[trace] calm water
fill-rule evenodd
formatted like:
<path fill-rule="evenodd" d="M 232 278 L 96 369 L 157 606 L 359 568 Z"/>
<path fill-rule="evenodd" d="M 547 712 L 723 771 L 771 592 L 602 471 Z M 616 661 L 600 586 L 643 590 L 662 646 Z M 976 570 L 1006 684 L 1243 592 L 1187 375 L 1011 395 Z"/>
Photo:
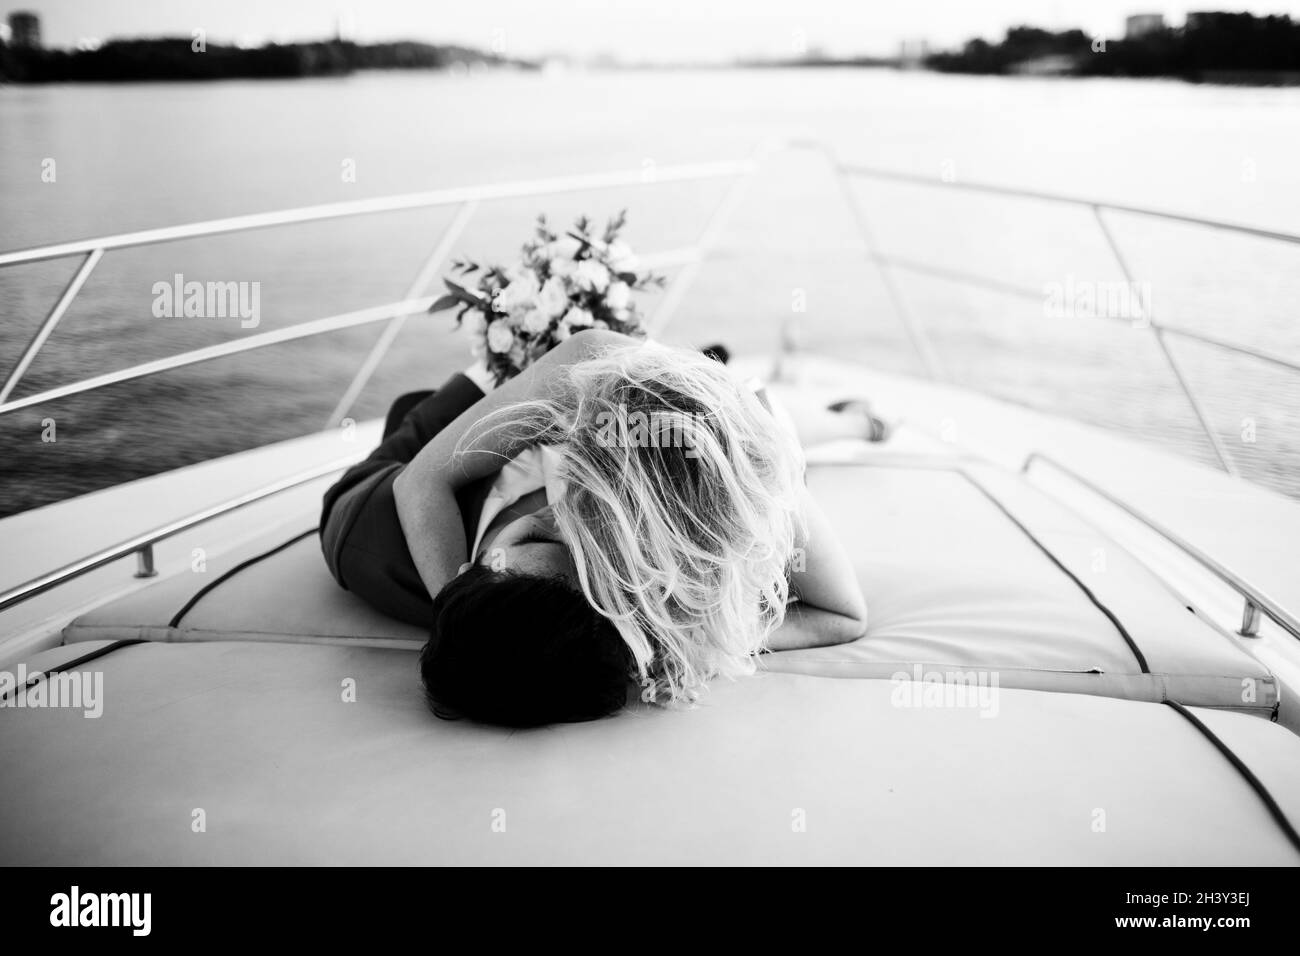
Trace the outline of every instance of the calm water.
<path fill-rule="evenodd" d="M 0 249 L 217 217 L 443 186 L 742 157 L 771 135 L 819 137 L 850 162 L 947 179 L 984 181 L 1146 205 L 1300 233 L 1300 89 L 1215 88 L 1163 82 L 1016 80 L 867 71 L 717 71 L 554 75 L 383 73 L 314 81 L 0 88 Z M 1208 449 L 1149 335 L 1103 320 L 1051 319 L 1034 295 L 1052 282 L 1117 280 L 1116 268 L 1088 213 L 1035 203 L 994 201 L 957 192 L 866 184 L 857 192 L 883 245 L 902 258 L 983 274 L 1029 293 L 1020 297 L 904 275 L 901 289 L 953 378 L 1038 406 L 1060 410 L 1207 461 Z M 379 330 L 371 327 L 194 367 L 1 417 L 3 514 L 320 427 Z M 153 283 L 172 278 L 261 282 L 261 331 L 399 298 L 451 214 L 430 210 L 109 253 L 21 385 L 18 394 L 247 334 L 234 320 L 165 320 L 152 317 Z M 916 368 L 875 274 L 866 267 L 832 180 L 806 156 L 779 185 L 756 184 L 672 329 L 678 339 L 766 346 L 798 288 L 806 295 L 805 344 L 904 370 Z M 1161 321 L 1300 360 L 1300 249 L 1118 216 L 1111 222 Z M 1207 402 L 1215 427 L 1253 480 L 1300 496 L 1300 378 L 1249 360 L 1174 341 L 1175 354 Z M 487 258 L 507 258 L 539 210 L 558 218 L 630 208 L 632 243 L 646 251 L 691 243 L 721 194 L 717 183 L 635 188 L 483 205 L 459 251 Z M 437 317 L 409 323 L 353 414 L 378 415 L 396 392 L 429 385 L 463 362 L 463 345 Z M 65 261 L 0 270 L 0 367 L 9 368 L 76 265 Z M 40 441 L 45 418 L 56 420 L 57 442 Z M 41 181 L 52 159 L 56 181 Z"/>

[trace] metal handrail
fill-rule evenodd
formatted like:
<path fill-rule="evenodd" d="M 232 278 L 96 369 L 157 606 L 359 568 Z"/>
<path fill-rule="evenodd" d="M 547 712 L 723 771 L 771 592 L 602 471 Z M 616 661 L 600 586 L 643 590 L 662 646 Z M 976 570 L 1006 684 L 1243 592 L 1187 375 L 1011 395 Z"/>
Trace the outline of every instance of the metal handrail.
<path fill-rule="evenodd" d="M 422 296 L 317 319 L 215 345 L 183 352 L 35 393 L 0 404 L 0 415 L 105 387 L 282 343 L 329 334 L 347 329 L 400 319 L 426 311 L 434 303 L 435 296 Z M 698 255 L 692 248 L 670 250 L 642 257 L 650 268 L 664 268 L 698 261 Z M 336 425 L 342 419 L 351 403 L 341 400 L 329 424 Z M 392 342 L 390 336 L 380 342 Z"/>
<path fill-rule="evenodd" d="M 756 160 L 676 165 L 653 169 L 460 188 L 332 204 L 127 233 L 0 254 L 0 267 L 81 255 L 84 259 L 0 388 L 0 414 L 120 383 L 265 347 L 376 323 L 388 323 L 336 406 L 329 424 L 338 424 L 359 395 L 408 316 L 428 310 L 435 297 L 418 295 L 431 281 L 481 201 L 583 190 L 719 178 L 745 178 L 757 169 Z M 11 394 L 107 250 L 307 222 L 444 205 L 458 205 L 459 210 L 400 301 L 299 323 L 238 340 L 176 354 L 11 400 Z M 153 545 L 204 522 L 341 470 L 359 457 L 354 454 L 273 483 L 126 540 L 0 593 L 1 611 L 135 553 L 139 561 L 137 577 L 154 577 Z M 738 190 L 733 186 L 695 244 L 640 256 L 648 269 L 682 267 L 687 278 L 674 283 L 669 295 L 680 295 L 716 241 L 717 235 L 737 202 Z M 658 318 L 661 326 L 671 318 L 670 309 Z M 771 148 L 765 142 L 756 157 Z"/>
<path fill-rule="evenodd" d="M 290 341 L 312 337 L 384 321 L 426 310 L 433 304 L 434 296 L 413 300 L 406 300 L 318 319 L 216 345 L 180 353 L 32 394 L 0 405 L 0 414 L 164 372 Z"/>
<path fill-rule="evenodd" d="M 11 403 L 8 399 L 107 251 L 302 223 L 450 205 L 463 207 L 405 298 L 411 298 L 441 260 L 479 202 L 628 186 L 735 177 L 755 172 L 754 160 L 689 164 L 436 190 L 297 208 L 112 235 L 4 253 L 0 253 L 0 268 L 73 256 L 86 257 L 0 387 L 0 414 L 126 379 L 100 376 Z M 382 354 L 372 351 L 343 398 L 350 404 Z M 285 338 L 259 337 L 259 347 L 306 336 L 306 332 Z M 180 366 L 151 362 L 147 375 Z M 395 333 L 381 337 L 382 349 L 391 343 Z M 229 354 L 248 349 L 235 347 Z M 390 321 L 404 316 L 388 316 Z"/>
<path fill-rule="evenodd" d="M 1119 243 L 1102 212 L 1118 212 L 1226 231 L 1284 243 L 1300 244 L 1299 234 L 1132 205 L 971 181 L 938 181 L 922 175 L 840 162 L 824 144 L 804 141 L 794 145 L 810 146 L 822 152 L 845 185 L 851 177 L 874 178 L 937 189 L 958 190 L 1062 204 L 1090 209 L 1105 242 L 1126 281 L 1132 286 L 1133 275 Z M 1300 364 L 1243 346 L 1234 345 L 1187 329 L 1166 326 L 1149 315 L 1143 317 L 1167 365 L 1190 407 L 1205 438 L 1225 472 L 1235 477 L 1241 472 L 1209 420 L 1209 416 L 1166 341 L 1166 336 L 1175 336 L 1262 360 L 1293 372 L 1300 372 Z M 896 266 L 917 272 L 942 271 L 948 280 L 1017 295 L 1017 288 L 994 279 L 910 263 L 905 266 L 878 250 L 855 196 L 846 192 L 867 248 L 868 256 L 880 270 L 895 310 L 907 328 L 923 365 L 933 377 L 936 364 L 929 343 L 915 331 L 915 325 L 892 281 L 892 268 Z"/>
<path fill-rule="evenodd" d="M 32 579 L 0 593 L 0 611 L 45 592 L 103 566 L 137 554 L 140 564 L 137 577 L 153 577 L 153 546 L 161 541 L 212 519 L 222 516 L 280 493 L 336 473 L 354 463 L 361 456 L 355 453 L 312 468 L 238 496 L 97 551 L 86 557 Z"/>
<path fill-rule="evenodd" d="M 1246 637 L 1258 637 L 1259 616 L 1261 612 L 1293 637 L 1300 638 L 1300 620 L 1265 592 L 1247 582 L 1234 572 L 1197 547 L 1070 467 L 1043 452 L 1033 451 L 1026 457 L 1019 470 L 1026 475 L 1037 460 L 1056 469 L 1094 494 L 1102 498 L 1168 541 L 1197 562 L 1240 596 L 1244 602 L 1240 635 Z"/>
<path fill-rule="evenodd" d="M 1220 230 L 1272 241 L 1300 245 L 1300 235 L 1156 209 L 970 181 L 941 182 L 921 175 L 843 164 L 827 152 L 830 162 L 845 184 L 853 175 L 942 189 L 952 189 L 1062 204 L 1089 209 L 1126 282 L 1134 282 L 1131 270 L 1117 238 L 1102 213 L 1115 212 Z M 1031 452 L 1020 468 L 1026 474 L 1036 460 L 1049 464 L 1174 545 L 1240 596 L 1244 604 L 1238 633 L 1244 637 L 1257 637 L 1261 613 L 1294 638 L 1300 638 L 1300 619 L 1288 612 L 1280 603 L 1177 534 L 1067 466 L 1040 452 Z M 1164 339 L 1173 335 L 1262 361 L 1293 372 L 1300 372 L 1300 365 L 1279 356 L 1227 342 L 1189 330 L 1165 325 L 1145 316 L 1163 356 L 1225 472 L 1235 476 L 1240 474 Z M 967 286 L 976 286 L 1003 294 L 1041 298 L 1041 294 L 996 279 L 880 254 L 870 233 L 863 233 L 869 255 L 888 281 L 891 268 L 926 274 Z M 891 286 L 891 297 L 904 320 L 908 318 Z M 855 196 L 849 195 L 858 218 L 863 217 Z M 927 368 L 933 367 L 922 352 Z"/>
<path fill-rule="evenodd" d="M 730 187 L 710 216 L 692 248 L 695 253 L 691 259 L 683 264 L 682 272 L 667 289 L 664 297 L 647 327 L 648 333 L 660 334 L 674 318 L 686 292 L 693 283 L 706 258 L 712 254 L 719 241 L 723 229 L 742 199 L 749 181 L 750 176 L 738 176 L 733 178 Z M 756 169 L 761 159 L 774 149 L 771 141 L 764 141 L 756 149 L 748 164 L 751 170 Z"/>
<path fill-rule="evenodd" d="M 250 345 L 193 352 L 73 383 L 10 402 L 6 400 L 107 250 L 298 223 L 461 203 L 461 213 L 421 273 L 427 278 L 479 201 L 619 186 L 738 176 L 756 170 L 758 156 L 749 160 L 679 165 L 661 168 L 650 175 L 642 170 L 455 188 L 327 204 L 119 234 L 0 254 L 0 267 L 76 255 L 86 258 L 0 390 L 0 414 L 116 383 L 255 348 L 350 327 L 345 318 L 363 315 L 371 310 L 331 317 L 248 339 Z M 955 189 L 1117 211 L 1299 244 L 1300 235 L 1162 210 L 973 181 L 937 182 L 927 176 L 839 162 L 820 142 L 792 141 L 790 145 L 812 145 L 823 150 L 841 175 L 882 179 L 941 189 Z M 873 259 L 887 278 L 893 269 L 934 276 L 962 284 L 1026 298 L 1040 294 L 999 280 L 908 260 L 878 251 L 857 202 L 850 202 Z M 1188 329 L 1161 325 L 1159 334 L 1174 336 L 1299 372 L 1300 363 Z M 331 416 L 331 425 L 345 413 L 377 363 L 375 358 L 390 342 L 408 312 L 358 319 L 357 324 L 389 320 L 390 324 Z M 908 314 L 906 327 L 930 375 L 938 377 L 939 362 Z M 906 314 L 898 288 L 888 279 L 894 307 Z M 675 265 L 700 260 L 697 247 L 693 247 Z M 772 150 L 766 143 L 760 153 Z"/>
<path fill-rule="evenodd" d="M 387 324 L 358 369 L 349 385 L 326 421 L 325 426 L 330 427 L 345 421 L 348 413 L 404 326 L 409 313 L 394 316 Z M 478 201 L 472 201 L 460 205 L 455 216 L 422 266 L 403 297 L 408 300 L 420 296 L 432 281 L 478 208 Z"/>
<path fill-rule="evenodd" d="M 1240 472 L 1220 437 L 1210 423 L 1208 414 L 1188 382 L 1179 364 L 1165 339 L 1163 324 L 1158 324 L 1153 316 L 1146 315 L 1146 321 L 1164 358 L 1167 365 L 1183 393 L 1216 457 L 1226 472 L 1234 476 L 1239 476 Z M 1100 230 L 1127 283 L 1132 287 L 1134 278 L 1126 257 L 1104 217 L 1100 206 L 1092 206 L 1092 212 Z"/>
<path fill-rule="evenodd" d="M 427 309 L 434 297 L 419 296 L 481 201 L 594 189 L 704 179 L 741 177 L 756 171 L 759 159 L 773 148 L 765 143 L 750 160 L 668 166 L 650 172 L 639 170 L 446 189 L 299 208 L 126 233 L 0 254 L 0 267 L 81 255 L 82 263 L 0 389 L 0 414 L 102 387 L 277 344 L 374 323 L 389 323 L 331 414 L 331 425 L 347 412 L 408 316 Z M 301 223 L 456 204 L 460 211 L 427 259 L 401 301 L 297 324 L 219 345 L 193 350 L 11 400 L 10 395 L 107 250 Z M 942 378 L 941 366 L 920 325 L 913 320 L 890 273 L 896 268 L 1013 294 L 1031 294 L 1009 283 L 898 258 L 879 250 L 864 212 L 847 186 L 848 177 L 859 176 L 1089 207 L 1127 278 L 1128 267 L 1100 212 L 1108 210 L 1219 229 L 1276 241 L 1300 243 L 1299 235 L 1141 207 L 974 182 L 941 182 L 919 175 L 841 163 L 822 143 L 791 143 L 815 146 L 824 153 L 839 177 L 873 263 L 882 271 L 893 302 L 928 372 Z M 133 552 L 141 556 L 142 568 L 152 570 L 152 543 L 194 525 L 343 467 L 338 463 L 289 479 L 129 540 L 0 594 L 0 610 Z M 741 193 L 738 186 L 729 191 L 697 244 L 642 259 L 687 266 L 666 298 L 666 306 L 656 318 L 659 327 L 666 324 Z M 1160 533 L 1220 576 L 1247 599 L 1243 629 L 1260 610 L 1298 637 L 1297 623 L 1284 609 L 1196 549 L 1099 488 L 1088 486 Z M 1300 372 L 1300 364 L 1186 330 L 1152 325 L 1158 335 L 1180 336 Z M 1235 470 L 1162 338 L 1162 350 L 1226 470 Z M 1035 458 L 1051 460 L 1035 453 L 1023 464 L 1026 471 Z"/>
<path fill-rule="evenodd" d="M 938 181 L 924 175 L 859 165 L 839 163 L 838 169 L 846 175 L 882 179 L 947 190 L 971 191 L 1008 197 L 1029 199 L 1125 213 L 1184 224 L 1207 227 L 1275 241 L 1300 244 L 1300 234 L 1163 210 L 1064 194 L 1058 194 L 969 180 Z"/>
<path fill-rule="evenodd" d="M 0 386 L 0 406 L 6 401 L 78 294 L 104 254 L 102 249 L 94 249 L 86 256 L 60 297 L 37 331 L 5 380 Z"/>
<path fill-rule="evenodd" d="M 106 251 L 186 239 L 316 221 L 466 203 L 640 185 L 653 185 L 671 182 L 732 177 L 754 171 L 751 161 L 725 161 L 660 167 L 425 191 L 295 208 L 138 231 L 0 253 L 0 267 L 89 253 L 97 249 Z"/>
<path fill-rule="evenodd" d="M 904 257 L 881 255 L 878 260 L 893 269 L 939 279 L 1008 296 L 1029 300 L 1042 301 L 1044 295 L 1041 291 L 979 274 L 935 265 Z M 1294 372 L 1300 372 L 1300 363 L 1239 344 L 1230 342 L 1189 329 L 1166 325 L 1161 327 L 1165 335 L 1196 342 L 1225 351 L 1229 351 Z M 1128 323 L 1132 321 L 1119 316 L 1101 315 L 1102 320 Z"/>

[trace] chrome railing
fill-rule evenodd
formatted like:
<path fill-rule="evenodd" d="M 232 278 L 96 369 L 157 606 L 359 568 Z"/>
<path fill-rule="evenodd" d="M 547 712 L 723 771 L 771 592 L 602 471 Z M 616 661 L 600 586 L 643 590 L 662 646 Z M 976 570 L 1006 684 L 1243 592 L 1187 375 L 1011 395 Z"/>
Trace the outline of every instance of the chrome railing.
<path fill-rule="evenodd" d="M 1213 219 L 1119 203 L 971 181 L 943 179 L 840 162 L 821 142 L 800 143 L 823 152 L 845 188 L 846 199 L 856 216 L 870 259 L 879 269 L 894 310 L 907 330 L 924 368 L 933 378 L 943 378 L 935 353 L 911 313 L 893 277 L 894 270 L 909 272 L 1023 298 L 1045 299 L 1043 290 L 1032 290 L 989 277 L 889 256 L 879 249 L 849 183 L 857 177 L 935 189 L 961 191 L 1065 205 L 1089 210 L 1127 285 L 1136 285 L 1129 262 L 1107 219 L 1106 213 L 1118 213 L 1217 230 L 1282 243 L 1300 245 L 1300 235 Z M 1194 341 L 1221 351 L 1228 351 L 1295 372 L 1300 372 L 1300 363 L 1183 328 L 1169 326 L 1147 314 L 1142 327 L 1150 330 L 1163 358 L 1222 469 L 1230 475 L 1240 476 L 1239 468 L 1210 421 L 1206 409 L 1168 345 L 1167 338 L 1174 337 Z M 1132 321 L 1115 315 L 1119 321 Z"/>
<path fill-rule="evenodd" d="M 891 302 L 913 342 L 923 366 L 934 378 L 942 378 L 934 352 L 911 315 L 892 275 L 898 270 L 1023 299 L 1044 300 L 1044 290 L 1024 287 L 992 277 L 888 255 L 879 250 L 859 204 L 848 183 L 856 177 L 943 190 L 954 190 L 1089 209 L 1125 281 L 1131 286 L 1135 281 L 1127 259 L 1105 214 L 1123 214 L 1232 233 L 1273 242 L 1300 246 L 1299 234 L 1120 203 L 963 180 L 946 181 L 925 176 L 843 163 L 817 142 L 805 144 L 823 152 L 841 180 L 845 195 L 857 218 L 870 259 L 880 271 Z M 1174 546 L 1217 579 L 1242 602 L 1239 636 L 1257 638 L 1262 617 L 1266 617 L 1292 637 L 1300 640 L 1300 619 L 1271 597 L 1196 546 L 1068 466 L 1040 452 L 1033 452 L 1024 460 L 1021 471 L 1027 474 L 1036 461 L 1048 464 Z M 1147 314 L 1143 327 L 1150 330 L 1168 367 L 1222 468 L 1230 475 L 1239 476 L 1239 469 L 1212 425 L 1202 403 L 1167 344 L 1169 337 L 1187 339 L 1218 350 L 1233 353 L 1295 373 L 1300 371 L 1300 363 L 1246 346 L 1232 343 L 1192 330 L 1170 326 Z"/>
<path fill-rule="evenodd" d="M 1037 461 L 1050 466 L 1093 494 L 1101 498 L 1168 542 L 1197 563 L 1235 593 L 1242 602 L 1241 622 L 1236 632 L 1243 637 L 1258 637 L 1261 615 L 1266 616 L 1294 638 L 1300 639 L 1300 620 L 1270 596 L 1188 541 L 1081 474 L 1076 470 L 1041 452 L 1034 452 L 1027 456 L 1021 466 L 1021 472 L 1027 474 Z"/>
<path fill-rule="evenodd" d="M 0 612 L 108 564 L 134 555 L 137 560 L 136 578 L 149 578 L 156 575 L 153 550 L 155 545 L 184 531 L 310 482 L 336 473 L 354 462 L 357 456 L 348 456 L 312 468 L 258 488 L 112 545 L 0 593 Z"/>
<path fill-rule="evenodd" d="M 713 179 L 744 179 L 757 168 L 752 160 L 651 167 L 635 170 L 455 188 L 336 203 L 132 232 L 0 254 L 0 268 L 63 258 L 82 256 L 80 265 L 0 387 L 0 415 L 96 389 L 243 352 L 374 323 L 389 323 L 353 378 L 325 425 L 335 424 L 344 417 L 408 316 L 427 309 L 434 298 L 421 298 L 481 202 L 631 186 Z M 433 248 L 401 301 L 315 320 L 212 347 L 186 352 L 13 399 L 13 392 L 107 251 L 304 223 L 444 206 L 458 206 L 457 214 Z M 690 266 L 700 258 L 702 247 L 700 243 L 642 258 L 652 267 Z M 715 216 L 701 241 L 708 242 Z M 727 211 L 727 198 L 720 211 Z"/>
<path fill-rule="evenodd" d="M 715 244 L 760 156 L 771 147 L 765 143 L 751 160 L 678 165 L 617 172 L 448 189 L 324 205 L 132 232 L 0 254 L 0 268 L 81 255 L 81 264 L 0 386 L 0 415 L 113 385 L 237 354 L 371 324 L 387 323 L 335 406 L 324 427 L 341 424 L 409 316 L 428 310 L 436 297 L 424 294 L 482 202 L 621 187 L 716 179 L 732 181 L 695 244 L 641 256 L 648 269 L 682 267 L 649 324 L 653 331 L 665 327 L 701 262 Z M 11 395 L 107 251 L 304 223 L 452 205 L 458 210 L 400 300 L 360 310 L 324 317 L 93 376 L 17 398 Z M 154 576 L 154 545 L 187 529 L 344 469 L 356 459 L 352 455 L 248 492 L 105 548 L 0 593 L 0 612 L 113 562 L 136 556 L 138 577 Z"/>
<path fill-rule="evenodd" d="M 749 160 L 695 164 L 447 189 L 323 205 L 132 232 L 0 254 L 0 267 L 80 256 L 80 265 L 0 387 L 0 415 L 104 387 L 258 349 L 371 324 L 388 323 L 331 412 L 326 428 L 342 422 L 409 316 L 428 310 L 434 298 L 424 293 L 482 202 L 598 189 L 710 179 L 731 179 L 731 186 L 693 245 L 641 257 L 651 268 L 681 267 L 648 324 L 652 332 L 661 331 L 672 319 L 687 290 L 717 241 L 762 158 L 778 147 L 765 142 Z M 451 205 L 457 212 L 400 300 L 360 310 L 333 315 L 97 375 L 14 399 L 14 390 L 105 254 L 114 250 L 295 224 Z M 893 272 L 905 272 L 1042 301 L 1043 293 L 990 277 L 892 256 L 879 248 L 869 219 L 850 186 L 853 179 L 866 178 L 1090 208 L 1123 276 L 1133 282 L 1127 261 L 1103 213 L 1117 212 L 1216 229 L 1279 242 L 1300 244 L 1300 235 L 1127 205 L 966 181 L 947 182 L 923 176 L 842 163 L 820 142 L 796 141 L 784 145 L 812 147 L 823 153 L 836 173 L 872 263 L 879 269 L 889 297 L 925 370 L 934 378 L 943 379 L 942 365 L 922 326 L 911 313 Z M 145 575 L 152 570 L 152 545 L 182 530 L 347 466 L 344 460 L 236 498 L 101 551 L 0 594 L 0 611 L 113 561 L 136 554 Z M 1151 321 L 1146 324 L 1156 337 L 1164 357 L 1225 472 L 1239 474 L 1164 338 L 1181 337 L 1297 372 L 1299 363 L 1188 330 Z M 1126 510 L 1210 568 L 1247 600 L 1242 631 L 1252 627 L 1260 610 L 1297 637 L 1295 618 L 1191 546 L 1125 506 Z"/>

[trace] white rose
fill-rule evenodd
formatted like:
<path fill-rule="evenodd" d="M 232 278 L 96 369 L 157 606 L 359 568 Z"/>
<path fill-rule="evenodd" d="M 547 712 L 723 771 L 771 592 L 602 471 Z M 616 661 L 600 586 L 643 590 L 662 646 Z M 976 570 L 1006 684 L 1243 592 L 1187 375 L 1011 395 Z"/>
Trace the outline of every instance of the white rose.
<path fill-rule="evenodd" d="M 634 255 L 630 247 L 619 239 L 609 244 L 606 250 L 606 258 L 615 273 L 634 272 L 638 271 L 640 265 L 638 257 Z"/>
<path fill-rule="evenodd" d="M 495 353 L 504 353 L 509 352 L 515 340 L 514 334 L 505 322 L 495 321 L 488 326 L 487 333 L 487 343 L 490 350 Z"/>
<path fill-rule="evenodd" d="M 631 291 L 630 286 L 626 283 L 620 281 L 610 284 L 605 296 L 605 300 L 610 309 L 616 312 L 626 309 L 630 301 Z"/>
<path fill-rule="evenodd" d="M 541 288 L 538 299 L 540 309 L 548 318 L 562 314 L 569 305 L 569 297 L 566 286 L 562 278 L 552 276 Z"/>
<path fill-rule="evenodd" d="M 600 262 L 588 259 L 578 263 L 576 274 L 577 281 L 585 288 L 589 288 L 599 293 L 604 291 L 609 283 L 610 277 L 608 269 Z"/>
<path fill-rule="evenodd" d="M 563 318 L 562 323 L 571 329 L 587 327 L 593 324 L 593 315 L 588 311 L 575 306 L 569 309 Z"/>
<path fill-rule="evenodd" d="M 572 261 L 581 249 L 582 243 L 570 236 L 566 235 L 560 237 L 546 245 L 543 250 L 545 257 L 554 261 Z"/>
<path fill-rule="evenodd" d="M 523 317 L 522 324 L 525 329 L 530 332 L 536 334 L 544 332 L 549 328 L 551 316 L 538 309 L 533 309 L 526 312 Z"/>
<path fill-rule="evenodd" d="M 577 267 L 577 263 L 570 259 L 561 259 L 557 258 L 550 261 L 550 269 L 552 277 L 568 277 L 575 274 Z"/>
<path fill-rule="evenodd" d="M 556 340 L 561 342 L 567 339 L 572 334 L 569 326 L 562 323 L 555 329 L 555 336 Z"/>
<path fill-rule="evenodd" d="M 510 312 L 520 307 L 534 307 L 540 288 L 537 277 L 529 270 L 521 275 L 504 288 L 498 292 L 495 305 L 499 311 Z"/>

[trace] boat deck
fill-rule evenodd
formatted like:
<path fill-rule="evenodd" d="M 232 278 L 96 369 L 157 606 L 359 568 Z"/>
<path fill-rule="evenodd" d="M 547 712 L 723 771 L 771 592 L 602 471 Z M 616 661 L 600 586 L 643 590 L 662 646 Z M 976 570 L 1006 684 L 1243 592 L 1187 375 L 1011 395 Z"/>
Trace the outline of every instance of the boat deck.
<path fill-rule="evenodd" d="M 1300 506 L 1292 501 L 1139 443 L 920 377 L 894 330 L 858 333 L 817 324 L 823 313 L 884 309 L 882 289 L 829 281 L 865 250 L 847 218 L 795 215 L 836 198 L 788 168 L 755 181 L 758 200 L 740 206 L 699 293 L 663 312 L 662 339 L 688 345 L 724 340 L 739 356 L 736 371 L 813 402 L 861 396 L 900 425 L 888 443 L 839 442 L 810 449 L 810 486 L 839 525 L 871 609 L 867 636 L 847 646 L 765 655 L 754 678 L 718 685 L 690 712 L 631 706 L 609 720 L 519 733 L 434 719 L 424 706 L 414 662 L 424 633 L 384 617 L 334 585 L 314 537 L 323 489 L 378 439 L 378 422 L 349 425 L 131 483 L 1 521 L 0 593 L 48 574 L 53 583 L 0 610 L 0 668 L 43 672 L 1 712 L 0 765 L 23 771 L 0 775 L 0 860 L 25 863 L 594 862 L 1300 864 L 1300 840 L 1285 818 L 1300 820 L 1300 682 L 1295 639 L 1285 628 L 1300 606 Z M 102 716 L 39 705 L 64 671 L 103 677 Z M 787 355 L 778 346 L 794 293 L 814 289 L 842 296 L 799 322 L 804 349 Z M 779 247 L 751 218 L 756 209 L 795 224 Z M 446 350 L 425 364 L 421 386 L 435 384 L 462 359 Z M 157 576 L 132 577 L 146 550 Z M 1245 627 L 1242 603 L 1270 613 Z M 882 343 L 872 369 L 852 360 Z"/>

